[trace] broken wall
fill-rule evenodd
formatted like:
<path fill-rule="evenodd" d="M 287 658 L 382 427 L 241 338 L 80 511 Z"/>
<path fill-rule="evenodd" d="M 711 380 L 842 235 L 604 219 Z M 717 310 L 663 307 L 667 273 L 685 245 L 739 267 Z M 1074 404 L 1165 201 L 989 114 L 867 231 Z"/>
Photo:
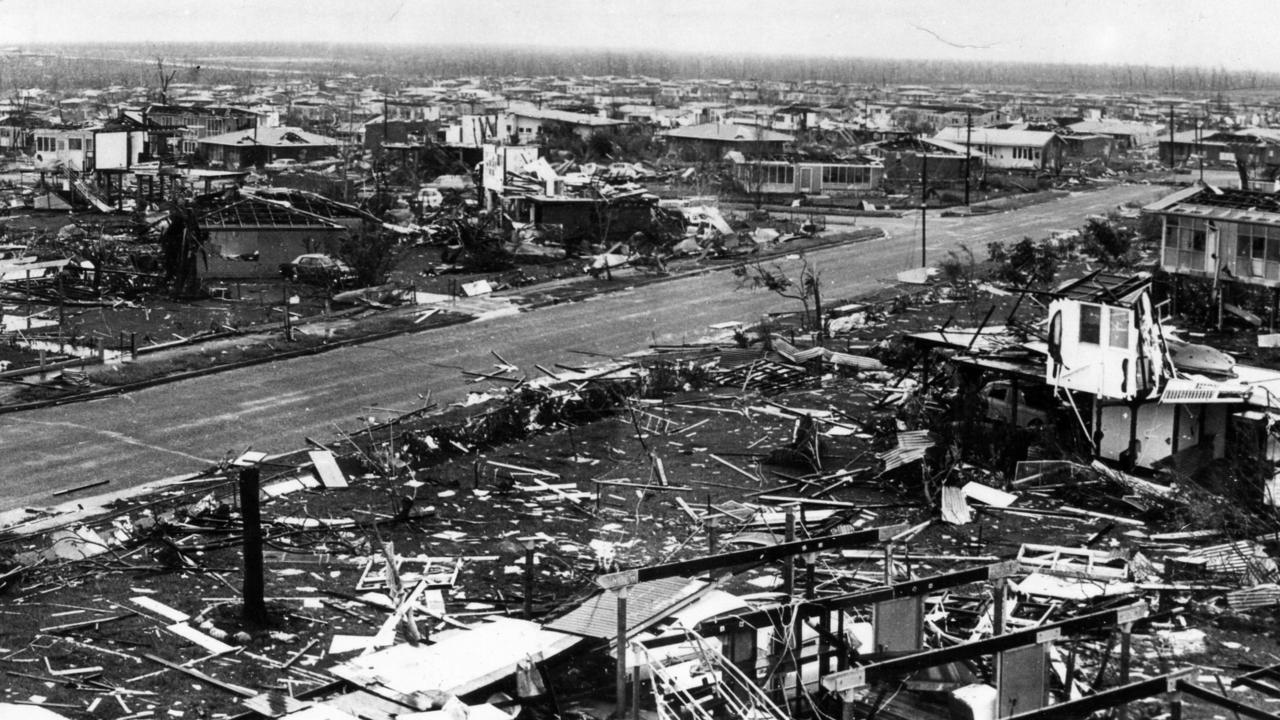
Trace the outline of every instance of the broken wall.
<path fill-rule="evenodd" d="M 1055 300 L 1050 306 L 1049 361 L 1046 365 L 1046 381 L 1052 386 L 1091 394 L 1106 399 L 1132 400 L 1149 397 L 1157 385 L 1165 366 L 1165 352 L 1159 338 L 1158 321 L 1154 319 L 1149 294 L 1143 291 L 1128 307 L 1066 299 Z"/>
<path fill-rule="evenodd" d="M 1138 445 L 1138 453 L 1134 463 L 1140 468 L 1153 468 L 1155 464 L 1172 456 L 1199 447 L 1211 457 L 1220 459 L 1225 453 L 1225 429 L 1227 414 L 1225 406 L 1208 405 L 1145 403 L 1137 406 L 1136 438 Z M 1132 409 L 1127 405 L 1105 405 L 1098 408 L 1098 456 L 1106 460 L 1119 461 L 1129 446 Z"/>

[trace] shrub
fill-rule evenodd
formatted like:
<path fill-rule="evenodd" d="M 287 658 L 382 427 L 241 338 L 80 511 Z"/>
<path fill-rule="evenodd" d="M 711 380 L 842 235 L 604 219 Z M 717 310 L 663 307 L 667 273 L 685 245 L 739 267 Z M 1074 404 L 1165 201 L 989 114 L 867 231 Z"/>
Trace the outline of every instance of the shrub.
<path fill-rule="evenodd" d="M 1091 218 L 1081 230 L 1081 242 L 1083 250 L 1096 258 L 1108 268 L 1130 268 L 1136 260 L 1136 251 L 1132 244 L 1136 234 L 1132 228 L 1117 223 L 1109 219 Z"/>
<path fill-rule="evenodd" d="M 942 280 L 957 289 L 966 289 L 973 284 L 976 263 L 973 254 L 968 247 L 962 244 L 959 249 L 949 251 L 947 257 L 939 262 L 938 266 Z"/>
<path fill-rule="evenodd" d="M 1020 286 L 1046 286 L 1054 279 L 1061 261 L 1059 251 L 1044 242 L 1037 242 L 1028 237 L 1024 238 L 1008 248 L 1003 242 L 996 241 L 988 244 L 989 257 L 996 265 L 993 275 L 996 279 Z"/>

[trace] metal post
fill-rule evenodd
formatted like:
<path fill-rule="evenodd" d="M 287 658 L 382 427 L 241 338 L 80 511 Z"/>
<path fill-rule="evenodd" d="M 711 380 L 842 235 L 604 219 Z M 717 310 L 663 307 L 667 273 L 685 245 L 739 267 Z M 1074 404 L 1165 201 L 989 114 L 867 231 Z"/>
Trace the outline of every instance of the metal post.
<path fill-rule="evenodd" d="M 531 543 L 526 547 L 525 560 L 524 585 L 524 599 L 523 606 L 525 619 L 532 619 L 533 615 L 533 604 L 532 600 L 534 585 L 534 573 L 535 551 Z"/>
<path fill-rule="evenodd" d="M 885 586 L 893 584 L 893 564 L 894 560 L 893 547 L 891 543 L 886 543 L 884 550 L 884 582 Z"/>
<path fill-rule="evenodd" d="M 1123 685 L 1128 683 L 1130 678 L 1131 640 L 1132 623 L 1121 625 L 1120 632 L 1119 684 Z M 1117 708 L 1116 716 L 1118 720 L 1126 720 L 1129 716 L 1127 706 L 1123 705 Z"/>
<path fill-rule="evenodd" d="M 627 586 L 616 589 L 617 607 L 617 646 L 615 672 L 615 702 L 616 706 L 615 717 L 620 718 L 625 716 L 627 707 L 626 668 L 627 618 Z"/>
<path fill-rule="evenodd" d="M 1006 626 L 1006 581 L 1002 578 L 994 581 L 993 592 L 993 612 L 992 635 L 996 636 L 1004 634 Z"/>
<path fill-rule="evenodd" d="M 257 467 L 248 467 L 239 472 L 239 487 L 242 521 L 244 529 L 243 546 L 243 558 L 245 573 L 243 584 L 243 616 L 247 622 L 257 625 L 265 624 L 267 620 L 264 594 L 265 590 L 264 571 L 262 552 L 263 542 L 261 525 L 259 488 L 260 472 Z"/>
<path fill-rule="evenodd" d="M 66 323 L 63 284 L 63 275 L 59 271 L 58 280 L 58 300 L 59 322 L 59 351 L 60 355 L 64 351 L 63 338 L 63 330 Z"/>
<path fill-rule="evenodd" d="M 795 563 L 793 557 L 784 558 L 783 575 L 783 593 L 789 603 L 795 588 Z M 794 508 L 788 506 L 785 517 L 785 542 L 794 542 L 796 538 L 796 521 Z"/>
<path fill-rule="evenodd" d="M 1120 645 L 1120 665 L 1119 669 L 1120 677 L 1120 683 L 1125 684 L 1129 682 L 1130 676 L 1131 644 L 1132 624 L 1126 624 L 1121 626 Z"/>
<path fill-rule="evenodd" d="M 816 596 L 816 555 L 804 555 L 806 570 L 806 579 L 805 598 L 812 601 Z"/>
<path fill-rule="evenodd" d="M 633 669 L 632 676 L 631 711 L 631 716 L 633 720 L 640 720 L 640 698 L 641 676 L 641 669 L 637 661 Z"/>

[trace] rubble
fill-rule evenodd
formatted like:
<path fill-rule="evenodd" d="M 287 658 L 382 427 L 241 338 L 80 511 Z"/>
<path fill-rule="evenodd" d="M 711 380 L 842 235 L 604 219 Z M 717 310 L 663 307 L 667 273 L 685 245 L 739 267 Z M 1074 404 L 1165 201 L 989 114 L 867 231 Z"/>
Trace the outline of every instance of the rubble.
<path fill-rule="evenodd" d="M 57 383 L 76 395 L 101 388 L 95 365 L 126 375 L 144 358 L 198 343 L 212 351 L 251 336 L 324 347 L 342 321 L 380 315 L 410 333 L 431 318 L 490 317 L 523 309 L 510 289 L 561 274 L 580 294 L 719 266 L 804 306 L 749 323 L 728 319 L 690 337 L 613 358 L 603 346 L 580 365 L 534 365 L 508 350 L 457 372 L 473 390 L 461 403 L 368 409 L 283 453 L 234 448 L 208 467 L 92 513 L 71 505 L 113 479 L 80 476 L 49 494 L 70 504 L 26 510 L 0 541 L 0 591 L 5 592 L 4 713 L 84 717 L 507 720 L 517 717 L 802 718 L 831 717 L 1080 717 L 1113 707 L 1155 716 L 1186 698 L 1262 718 L 1243 701 L 1277 696 L 1269 619 L 1280 598 L 1275 522 L 1279 375 L 1260 358 L 1178 339 L 1155 278 L 1107 256 L 1074 257 L 1080 278 L 1055 285 L 975 275 L 974 268 L 913 267 L 872 297 L 825 299 L 815 270 L 794 281 L 759 260 L 829 243 L 883 241 L 885 231 L 849 223 L 915 202 L 885 185 L 834 199 L 813 191 L 783 207 L 747 186 L 748 157 L 735 150 L 728 171 L 669 157 L 625 160 L 606 134 L 548 152 L 500 135 L 495 113 L 438 129 L 450 145 L 432 142 L 436 127 L 366 152 L 300 164 L 283 157 L 252 172 L 155 165 L 129 172 L 130 190 L 64 167 L 41 179 L 25 208 L 95 213 L 97 227 L 76 216 L 0 248 L 0 331 L 21 354 L 0 375 L 36 395 Z M 850 145 L 839 157 L 813 149 L 770 162 L 820 183 L 854 185 L 892 167 L 862 152 L 894 152 L 892 144 L 848 142 L 869 130 L 814 110 L 814 127 Z M 274 278 L 278 262 L 302 253 L 346 255 L 359 282 Z M 1072 163 L 1073 178 L 1004 178 L 1041 201 L 1112 172 L 1099 157 Z M 1256 350 L 1277 344 L 1256 304 L 1223 302 L 1220 323 L 1242 321 Z M 548 108 L 542 119 L 607 129 L 622 121 Z M 248 227 L 292 233 L 287 241 L 241 244 Z M 1070 231 L 1048 243 L 1067 254 L 1085 240 Z M 320 194 L 284 183 L 324 180 L 341 190 Z M 1017 128 L 1055 144 L 1072 133 Z M 393 276 L 390 261 L 413 252 L 415 265 Z M 201 259 L 222 271 L 202 279 Z"/>

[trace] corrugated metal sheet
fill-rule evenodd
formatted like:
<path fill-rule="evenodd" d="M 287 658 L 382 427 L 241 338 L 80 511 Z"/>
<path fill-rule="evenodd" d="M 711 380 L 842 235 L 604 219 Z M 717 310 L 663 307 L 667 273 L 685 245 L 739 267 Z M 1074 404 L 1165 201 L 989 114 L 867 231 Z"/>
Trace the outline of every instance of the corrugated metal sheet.
<path fill-rule="evenodd" d="M 927 430 L 899 432 L 897 436 L 898 446 L 876 456 L 885 463 L 885 471 L 923 459 L 929 447 L 933 446 L 935 442 Z"/>
<path fill-rule="evenodd" d="M 905 449 L 909 448 L 928 447 L 932 446 L 935 442 L 928 430 L 918 430 L 916 431 L 905 431 L 899 432 L 897 436 L 898 446 Z"/>
<path fill-rule="evenodd" d="M 765 354 L 764 350 L 760 349 L 736 348 L 721 349 L 718 366 L 723 369 L 731 369 L 746 365 L 764 358 Z"/>
<path fill-rule="evenodd" d="M 862 370 L 882 370 L 886 368 L 879 360 L 872 358 L 833 351 L 827 351 L 827 360 L 837 366 L 850 367 Z"/>
<path fill-rule="evenodd" d="M 917 448 L 895 448 L 889 451 L 879 454 L 878 458 L 884 462 L 885 470 L 890 470 L 900 466 L 908 464 L 915 461 L 923 459 L 927 450 L 926 446 Z"/>
<path fill-rule="evenodd" d="M 1207 571 L 1238 575 L 1243 578 L 1252 579 L 1256 582 L 1265 582 L 1274 581 L 1280 573 L 1275 562 L 1261 545 L 1249 539 L 1192 550 L 1185 557 L 1204 560 Z"/>
<path fill-rule="evenodd" d="M 705 581 L 677 577 L 655 580 L 634 585 L 628 590 L 627 605 L 628 630 L 632 631 L 655 619 L 660 619 L 661 613 L 706 585 Z M 611 639 L 617 635 L 617 596 L 611 592 L 602 592 L 590 598 L 568 614 L 547 624 L 546 629 L 598 639 Z"/>

